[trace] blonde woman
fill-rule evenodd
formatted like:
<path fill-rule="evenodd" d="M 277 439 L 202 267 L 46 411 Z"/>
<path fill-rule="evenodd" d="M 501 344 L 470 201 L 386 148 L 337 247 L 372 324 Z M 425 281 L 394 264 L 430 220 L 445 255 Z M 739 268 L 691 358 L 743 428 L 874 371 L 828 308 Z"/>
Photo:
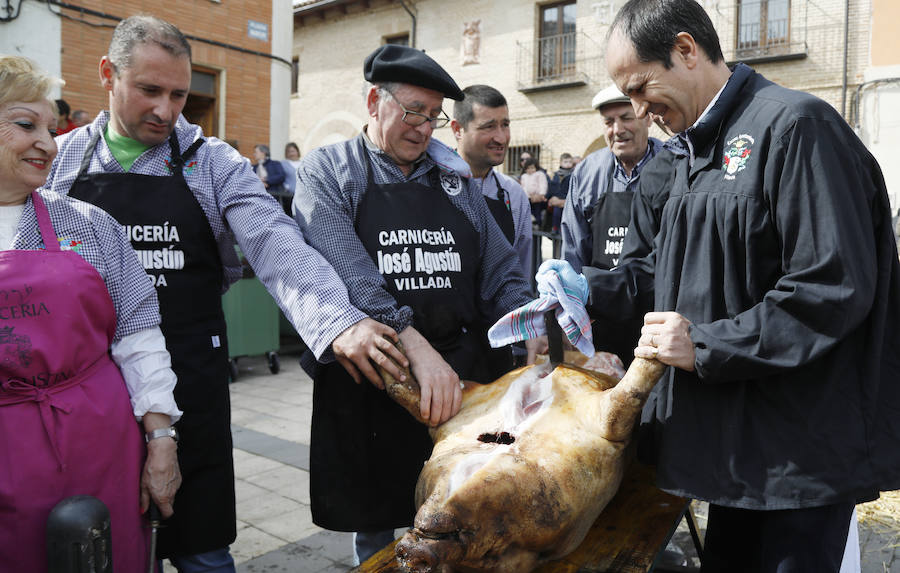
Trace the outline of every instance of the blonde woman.
<path fill-rule="evenodd" d="M 113 559 L 117 571 L 136 571 L 146 569 L 147 533 L 142 516 L 152 498 L 165 516 L 173 514 L 172 500 L 180 482 L 173 423 L 181 416 L 172 396 L 175 380 L 159 325 L 160 318 L 156 294 L 119 224 L 106 213 L 90 205 L 47 191 L 35 191 L 43 184 L 58 149 L 53 138 L 57 125 L 56 107 L 46 98 L 53 81 L 24 58 L 0 56 L 0 437 L 0 564 L 19 573 L 47 572 L 45 533 L 48 513 L 61 500 L 81 493 L 99 498 L 110 510 Z"/>

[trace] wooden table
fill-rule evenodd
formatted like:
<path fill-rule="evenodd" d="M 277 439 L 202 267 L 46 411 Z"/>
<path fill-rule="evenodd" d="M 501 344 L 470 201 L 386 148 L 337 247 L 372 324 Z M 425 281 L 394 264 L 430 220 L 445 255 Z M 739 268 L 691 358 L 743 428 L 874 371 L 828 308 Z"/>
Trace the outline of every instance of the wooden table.
<path fill-rule="evenodd" d="M 645 573 L 651 570 L 661 555 L 683 516 L 687 515 L 692 534 L 699 553 L 700 547 L 688 499 L 668 494 L 654 487 L 654 468 L 633 461 L 627 470 L 619 491 L 595 522 L 585 539 L 574 552 L 559 560 L 547 563 L 537 569 L 535 573 Z M 396 560 L 394 552 L 395 541 L 354 570 L 358 573 L 401 573 L 405 571 Z"/>

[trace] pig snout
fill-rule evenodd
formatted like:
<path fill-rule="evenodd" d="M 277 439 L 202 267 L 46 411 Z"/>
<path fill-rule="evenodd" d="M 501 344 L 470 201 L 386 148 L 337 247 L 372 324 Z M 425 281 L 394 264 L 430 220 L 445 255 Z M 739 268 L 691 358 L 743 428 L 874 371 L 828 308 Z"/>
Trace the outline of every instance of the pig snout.
<path fill-rule="evenodd" d="M 426 537 L 414 530 L 409 530 L 396 546 L 395 551 L 399 561 L 406 570 L 412 573 L 439 573 L 441 565 L 455 563 L 462 555 L 461 545 L 455 535 L 444 534 L 436 538 Z"/>
<path fill-rule="evenodd" d="M 408 571 L 412 573 L 434 573 L 439 564 L 438 557 L 427 544 L 414 542 L 410 543 L 405 538 L 396 545 L 396 554 L 401 565 Z"/>

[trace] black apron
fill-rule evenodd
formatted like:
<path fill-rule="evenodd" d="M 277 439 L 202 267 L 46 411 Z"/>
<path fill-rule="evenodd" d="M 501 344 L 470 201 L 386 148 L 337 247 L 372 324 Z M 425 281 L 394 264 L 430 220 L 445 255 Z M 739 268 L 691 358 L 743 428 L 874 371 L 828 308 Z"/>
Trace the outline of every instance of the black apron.
<path fill-rule="evenodd" d="M 230 424 L 229 374 L 226 329 L 221 299 L 223 269 L 217 245 L 207 217 L 185 181 L 182 170 L 185 162 L 205 141 L 199 138 L 182 156 L 174 131 L 169 140 L 171 155 L 169 176 L 153 176 L 127 173 L 87 173 L 93 153 L 101 135 L 99 129 L 87 147 L 78 176 L 69 192 L 70 196 L 95 204 L 109 213 L 123 225 L 146 270 L 156 285 L 162 319 L 161 327 L 178 381 L 174 391 L 176 402 L 184 414 L 177 424 L 180 435 L 178 455 L 183 481 L 174 501 L 175 514 L 160 531 L 158 551 L 160 558 L 196 554 L 224 547 L 236 539 L 234 478 Z"/>
<path fill-rule="evenodd" d="M 600 194 L 594 207 L 591 225 L 592 237 L 592 256 L 590 266 L 605 269 L 610 269 L 618 265 L 627 229 L 631 218 L 631 206 L 635 193 L 629 190 L 618 192 L 613 191 L 616 166 L 614 164 L 607 180 L 606 192 Z M 610 352 L 619 356 L 627 367 L 633 359 L 633 351 L 637 344 L 643 322 L 642 316 L 640 319 L 627 320 L 619 322 L 605 321 L 593 321 L 592 326 L 593 342 L 596 350 Z"/>
<path fill-rule="evenodd" d="M 495 172 L 491 170 L 496 185 L 497 191 L 496 198 L 492 199 L 485 195 L 483 196 L 492 215 L 509 243 L 513 246 L 515 239 L 514 223 L 510 205 L 506 197 L 507 193 L 503 188 Z M 482 184 L 487 183 L 484 180 Z"/>
<path fill-rule="evenodd" d="M 360 149 L 367 166 L 368 187 L 357 210 L 356 233 L 386 280 L 386 288 L 401 305 L 409 305 L 414 311 L 414 326 L 463 379 L 487 381 L 480 373 L 479 351 L 481 343 L 472 324 L 478 323 L 476 270 L 480 267 L 479 234 L 463 213 L 452 204 L 436 179 L 430 187 L 413 181 L 376 185 L 366 149 Z M 337 531 L 378 531 L 411 525 L 415 513 L 414 494 L 417 478 L 433 447 L 427 428 L 365 379 L 359 386 L 337 362 L 317 365 L 314 386 L 310 466 L 310 489 L 313 523 Z M 443 257 L 426 256 L 433 266 L 436 259 L 444 258 L 449 269 L 429 273 L 421 268 L 427 253 L 443 253 Z M 424 237 L 419 234 L 423 231 L 439 231 Z"/>
<path fill-rule="evenodd" d="M 492 199 L 486 195 L 482 194 L 491 213 L 510 245 L 514 245 L 515 237 L 514 223 L 509 200 L 509 193 L 501 186 L 500 181 L 495 171 L 491 170 L 497 189 L 496 198 Z M 495 380 L 513 369 L 515 365 L 511 345 L 498 348 L 492 348 L 487 343 L 483 349 L 490 380 Z M 485 341 L 487 338 L 487 332 L 493 323 L 484 322 L 480 327 Z M 486 184 L 486 177 L 482 184 Z"/>

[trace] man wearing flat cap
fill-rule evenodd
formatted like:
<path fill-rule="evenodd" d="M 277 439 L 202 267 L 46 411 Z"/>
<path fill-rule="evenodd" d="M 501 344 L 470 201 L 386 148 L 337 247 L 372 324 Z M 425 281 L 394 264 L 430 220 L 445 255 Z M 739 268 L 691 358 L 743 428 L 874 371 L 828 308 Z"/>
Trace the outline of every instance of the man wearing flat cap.
<path fill-rule="evenodd" d="M 614 84 L 596 93 L 591 106 L 600 112 L 607 146 L 590 154 L 576 166 L 571 176 L 570 189 L 562 214 L 561 229 L 563 244 L 563 256 L 579 273 L 584 265 L 608 270 L 619 264 L 631 218 L 632 203 L 644 169 L 661 148 L 661 141 L 648 136 L 651 117 L 637 118 L 628 97 L 621 93 Z M 639 332 L 640 324 L 605 324 L 601 326 L 595 323 L 594 344 L 597 349 L 615 353 L 628 365 L 633 358 L 632 351 Z"/>
<path fill-rule="evenodd" d="M 320 148 L 304 157 L 299 168 L 294 203 L 296 218 L 309 243 L 321 252 L 346 283 L 352 303 L 373 318 L 396 329 L 421 390 L 421 414 L 434 426 L 457 414 L 461 401 L 460 379 L 490 382 L 482 357 L 488 347 L 485 332 L 476 325 L 490 324 L 529 300 L 529 285 L 518 266 L 518 258 L 480 197 L 468 187 L 466 163 L 431 135 L 450 120 L 442 110 L 443 98 L 463 99 L 462 91 L 444 69 L 418 49 L 385 44 L 365 59 L 364 76 L 371 85 L 365 94 L 369 120 L 357 138 Z M 311 503 L 314 523 L 328 529 L 355 532 L 356 555 L 361 561 L 394 539 L 393 530 L 413 523 L 415 481 L 433 446 L 426 428 L 373 384 L 357 385 L 342 369 L 318 363 L 315 378 L 311 444 Z M 529 347 L 533 353 L 545 340 Z"/>

